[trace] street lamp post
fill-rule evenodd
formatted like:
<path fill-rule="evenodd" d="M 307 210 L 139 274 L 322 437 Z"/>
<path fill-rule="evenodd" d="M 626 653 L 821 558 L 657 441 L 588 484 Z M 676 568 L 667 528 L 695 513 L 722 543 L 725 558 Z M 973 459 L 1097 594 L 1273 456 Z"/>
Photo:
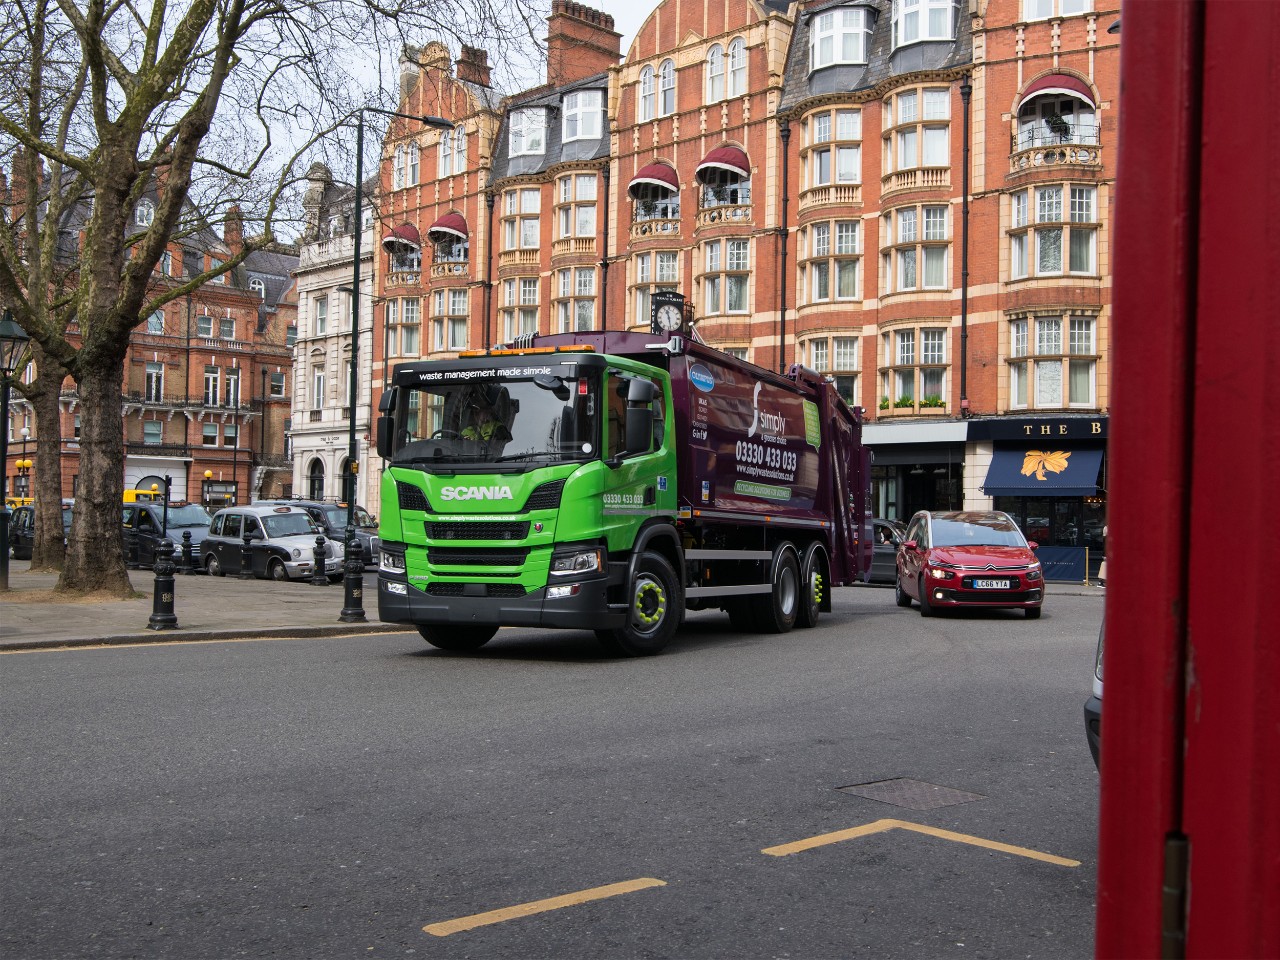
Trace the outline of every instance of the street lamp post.
<path fill-rule="evenodd" d="M 30 434 L 30 430 L 27 426 L 23 426 L 20 431 L 22 446 L 20 457 L 16 464 L 17 476 L 21 482 L 15 481 L 15 495 L 24 499 L 31 499 L 29 476 L 30 470 L 33 465 L 31 461 L 26 459 L 27 445 Z"/>
<path fill-rule="evenodd" d="M 211 483 L 213 475 L 212 470 L 206 469 L 203 474 L 204 481 L 203 492 L 203 499 L 207 507 L 212 505 L 211 494 Z"/>
<path fill-rule="evenodd" d="M 362 602 L 363 578 L 363 559 L 356 545 L 354 520 L 356 476 L 358 472 L 357 422 L 359 326 L 359 295 L 361 280 L 361 243 L 363 231 L 363 213 L 362 209 L 364 113 L 371 112 L 420 122 L 429 127 L 450 130 L 455 126 L 451 120 L 436 116 L 407 114 L 373 107 L 356 109 L 357 131 L 355 167 L 355 194 L 353 224 L 353 274 L 351 288 L 351 346 L 349 384 L 350 403 L 348 408 L 349 434 L 347 474 L 344 478 L 344 488 L 347 492 L 347 510 L 345 536 L 344 606 L 339 617 L 340 622 L 362 622 L 366 620 Z"/>
<path fill-rule="evenodd" d="M 29 338 L 25 332 L 12 318 L 10 311 L 6 309 L 0 322 L 0 472 L 0 556 L 0 591 L 9 591 L 9 554 L 10 550 L 7 464 L 9 425 L 9 398 L 11 378 L 26 347 Z"/>

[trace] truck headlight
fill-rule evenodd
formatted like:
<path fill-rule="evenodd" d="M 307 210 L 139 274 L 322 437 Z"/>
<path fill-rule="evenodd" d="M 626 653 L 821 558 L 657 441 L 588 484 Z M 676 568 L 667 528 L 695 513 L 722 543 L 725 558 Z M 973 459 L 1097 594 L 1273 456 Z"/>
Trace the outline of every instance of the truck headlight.
<path fill-rule="evenodd" d="M 600 571 L 603 567 L 602 551 L 598 548 L 554 554 L 551 560 L 550 572 L 554 576 L 570 576 Z"/>
<path fill-rule="evenodd" d="M 405 556 L 403 553 L 391 552 L 385 549 L 380 549 L 379 570 L 385 572 L 401 574 L 405 573 Z"/>

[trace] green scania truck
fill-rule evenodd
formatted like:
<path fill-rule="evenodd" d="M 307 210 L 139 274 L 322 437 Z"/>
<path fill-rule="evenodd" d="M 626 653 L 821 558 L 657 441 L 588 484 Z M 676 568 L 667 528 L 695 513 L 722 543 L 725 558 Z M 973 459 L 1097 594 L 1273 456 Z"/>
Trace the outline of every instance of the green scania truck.
<path fill-rule="evenodd" d="M 512 348 L 398 365 L 380 403 L 376 448 L 387 464 L 382 476 L 378 608 L 382 621 L 415 625 L 427 642 L 448 650 L 476 650 L 504 626 L 591 629 L 609 649 L 627 656 L 652 655 L 666 648 L 687 610 L 720 609 L 742 630 L 781 632 L 814 624 L 831 603 L 830 588 L 864 580 L 870 565 L 869 458 L 861 442 L 861 417 L 819 373 L 797 366 L 782 376 L 684 337 L 631 332 L 584 332 L 523 339 Z"/>

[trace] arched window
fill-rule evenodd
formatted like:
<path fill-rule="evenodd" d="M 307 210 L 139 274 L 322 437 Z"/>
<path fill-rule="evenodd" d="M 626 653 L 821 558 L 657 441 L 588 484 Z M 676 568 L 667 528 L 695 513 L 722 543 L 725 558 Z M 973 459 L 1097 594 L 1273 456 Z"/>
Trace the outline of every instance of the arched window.
<path fill-rule="evenodd" d="M 661 64 L 659 70 L 659 116 L 669 116 L 675 112 L 675 69 L 673 60 L 667 59 Z"/>
<path fill-rule="evenodd" d="M 135 223 L 139 226 L 148 227 L 153 223 L 155 212 L 154 204 L 150 201 L 145 199 L 138 202 L 135 211 Z"/>
<path fill-rule="evenodd" d="M 252 278 L 249 283 L 249 289 L 259 297 L 265 299 L 265 286 L 264 281 L 259 278 Z"/>
<path fill-rule="evenodd" d="M 639 85 L 638 120 L 645 121 L 653 119 L 655 115 L 655 73 L 652 67 L 647 66 L 641 71 Z"/>
<path fill-rule="evenodd" d="M 747 90 L 747 70 L 746 45 L 744 39 L 738 38 L 729 45 L 728 66 L 728 93 L 731 97 L 744 95 Z"/>
<path fill-rule="evenodd" d="M 320 458 L 314 458 L 310 465 L 307 478 L 308 492 L 308 498 L 314 500 L 322 500 L 324 496 L 324 466 Z"/>
<path fill-rule="evenodd" d="M 725 87 L 725 70 L 724 53 L 722 47 L 716 43 L 708 51 L 706 61 L 706 99 L 708 103 L 713 103 L 723 99 Z"/>

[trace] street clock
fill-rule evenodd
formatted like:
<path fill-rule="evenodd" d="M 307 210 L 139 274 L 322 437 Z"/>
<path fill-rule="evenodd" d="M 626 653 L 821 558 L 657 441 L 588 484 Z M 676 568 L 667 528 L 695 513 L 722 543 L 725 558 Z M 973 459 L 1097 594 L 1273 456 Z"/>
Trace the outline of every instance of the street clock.
<path fill-rule="evenodd" d="M 659 291 L 651 295 L 651 333 L 660 334 L 688 333 L 690 325 L 690 305 L 682 294 L 670 291 Z"/>

